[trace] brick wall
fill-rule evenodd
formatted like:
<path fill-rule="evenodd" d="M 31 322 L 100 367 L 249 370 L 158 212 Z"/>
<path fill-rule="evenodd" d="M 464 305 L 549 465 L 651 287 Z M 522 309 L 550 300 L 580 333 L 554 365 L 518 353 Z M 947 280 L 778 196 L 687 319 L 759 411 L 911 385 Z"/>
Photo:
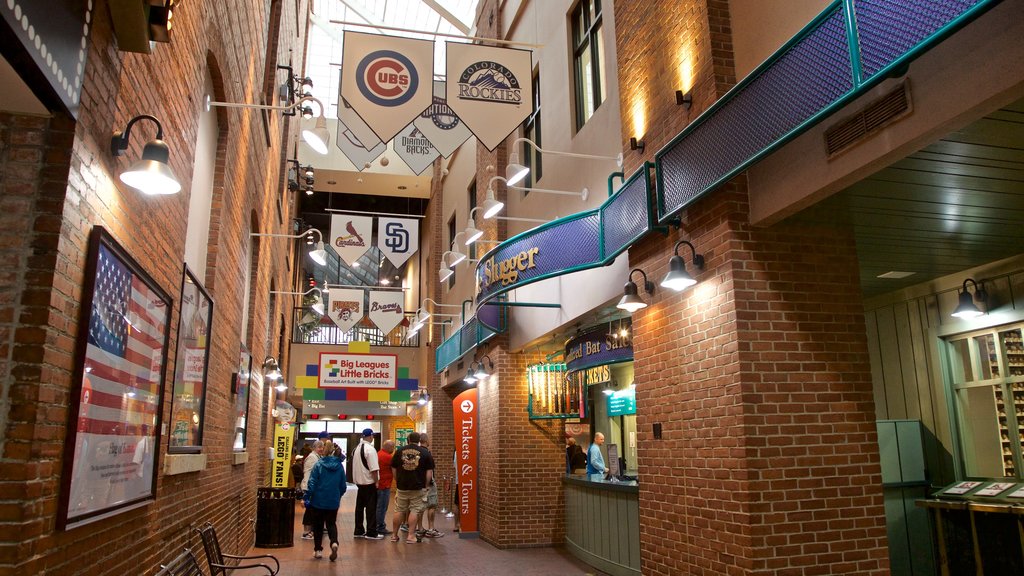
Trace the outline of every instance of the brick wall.
<path fill-rule="evenodd" d="M 0 492 L 8 503 L 0 517 L 0 569 L 23 574 L 148 574 L 183 546 L 199 544 L 190 528 L 213 520 L 226 552 L 244 551 L 252 542 L 256 487 L 262 477 L 267 440 L 258 436 L 271 397 L 260 387 L 251 391 L 247 463 L 235 465 L 231 447 L 235 419 L 228 387 L 246 327 L 241 326 L 244 239 L 250 231 L 283 232 L 290 219 L 290 200 L 279 214 L 281 140 L 275 137 L 268 147 L 262 115 L 237 109 L 219 113 L 221 130 L 211 225 L 207 287 L 215 301 L 203 449 L 208 461 L 205 471 L 158 478 L 156 502 L 65 532 L 55 530 L 69 405 L 76 384 L 72 379 L 88 235 L 95 224 L 105 226 L 175 302 L 171 325 L 163 418 L 167 422 L 176 350 L 177 315 L 189 190 L 205 70 L 210 64 L 220 100 L 254 102 L 260 98 L 268 39 L 268 9 L 273 3 L 283 14 L 276 57 L 286 62 L 289 48 L 302 55 L 307 4 L 281 0 L 239 6 L 210 0 L 185 3 L 176 13 L 171 44 L 159 44 L 150 56 L 117 51 L 106 3 L 100 1 L 94 13 L 80 113 L 77 123 L 58 115 L 51 120 L 0 115 L 0 162 L 4 177 L 4 217 L 21 214 L 5 224 L 0 253 L 15 275 L 0 283 L 0 368 L 4 388 L 0 434 L 4 460 Z M 127 154 L 118 160 L 109 156 L 109 135 L 139 113 L 159 117 L 171 152 L 171 165 L 186 192 L 170 197 L 144 197 L 118 183 L 115 176 L 135 160 L 156 129 L 144 122 L 135 127 Z M 262 242 L 254 257 L 258 265 L 251 298 L 251 337 L 246 342 L 258 365 L 277 342 L 267 340 L 268 317 L 269 285 L 288 286 L 288 242 Z M 269 114 L 269 134 L 294 133 L 276 114 Z M 161 463 L 166 457 L 166 435 L 161 437 Z M 303 29 L 295 31 L 297 8 Z"/>

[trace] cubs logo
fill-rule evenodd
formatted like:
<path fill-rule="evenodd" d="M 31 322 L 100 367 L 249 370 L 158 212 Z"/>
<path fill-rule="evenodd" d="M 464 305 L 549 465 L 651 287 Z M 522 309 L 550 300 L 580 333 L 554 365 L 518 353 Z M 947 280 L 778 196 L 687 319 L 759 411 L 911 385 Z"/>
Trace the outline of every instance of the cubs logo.
<path fill-rule="evenodd" d="M 376 105 L 388 107 L 395 107 L 406 103 L 414 96 L 419 85 L 418 74 L 412 62 L 402 54 L 391 50 L 379 50 L 367 54 L 357 65 L 355 78 L 358 89 L 367 100 Z"/>
<path fill-rule="evenodd" d="M 517 105 L 521 104 L 522 98 L 520 85 L 517 79 L 509 69 L 499 63 L 488 61 L 481 61 L 468 66 L 459 77 L 458 84 L 458 99 L 463 100 L 472 100 Z"/>

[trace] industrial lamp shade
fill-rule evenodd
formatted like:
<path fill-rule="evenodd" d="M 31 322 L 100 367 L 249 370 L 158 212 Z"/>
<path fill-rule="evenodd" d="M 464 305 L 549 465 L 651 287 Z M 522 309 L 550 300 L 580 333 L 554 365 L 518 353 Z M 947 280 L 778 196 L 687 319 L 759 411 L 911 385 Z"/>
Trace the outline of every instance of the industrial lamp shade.
<path fill-rule="evenodd" d="M 142 158 L 119 176 L 121 181 L 147 195 L 168 195 L 180 192 L 181 186 L 168 163 L 169 151 L 167 144 L 161 140 L 155 138 L 146 144 L 143 151 Z"/>
<path fill-rule="evenodd" d="M 316 243 L 315 247 L 316 248 L 309 253 L 310 258 L 317 264 L 321 266 L 325 266 L 327 262 L 326 251 L 324 245 L 322 241 Z"/>
<path fill-rule="evenodd" d="M 631 281 L 627 281 L 624 286 L 624 295 L 617 304 L 617 308 L 627 311 L 631 313 L 649 306 L 638 295 L 638 289 L 636 284 Z"/>
<path fill-rule="evenodd" d="M 491 218 L 497 215 L 504 207 L 504 203 L 495 199 L 493 189 L 488 188 L 486 199 L 481 206 L 485 220 Z"/>
<path fill-rule="evenodd" d="M 324 316 L 324 306 L 321 298 L 317 297 L 317 298 L 314 302 L 311 307 L 313 311 L 319 315 Z"/>
<path fill-rule="evenodd" d="M 325 118 L 322 115 L 317 118 L 315 126 L 313 129 L 304 128 L 302 131 L 302 139 L 316 152 L 323 155 L 327 154 L 330 137 L 329 131 L 327 130 Z"/>
<path fill-rule="evenodd" d="M 476 370 L 471 374 L 478 380 L 486 379 L 490 374 L 484 368 L 483 360 L 477 364 Z"/>
<path fill-rule="evenodd" d="M 469 246 L 475 242 L 483 236 L 484 232 L 476 228 L 473 219 L 470 219 L 464 232 L 466 236 L 465 245 Z"/>
<path fill-rule="evenodd" d="M 455 272 L 445 264 L 442 264 L 439 270 L 439 278 L 440 282 L 444 282 L 450 278 Z"/>
<path fill-rule="evenodd" d="M 264 363 L 265 374 L 266 378 L 275 379 L 279 379 L 283 377 L 283 374 L 276 359 L 272 357 L 268 357 Z"/>
<path fill-rule="evenodd" d="M 512 153 L 509 158 L 509 162 L 506 168 L 506 185 L 511 186 L 517 184 L 526 178 L 529 173 L 530 169 L 520 163 L 519 157 L 518 153 Z"/>
<path fill-rule="evenodd" d="M 685 263 L 681 256 L 676 255 L 671 258 L 669 264 L 669 271 L 662 281 L 660 285 L 678 292 L 682 291 L 698 283 L 686 270 Z"/>
<path fill-rule="evenodd" d="M 456 251 L 450 251 L 452 259 L 449 263 L 449 267 L 453 267 L 461 262 L 467 258 L 466 254 Z"/>
<path fill-rule="evenodd" d="M 971 319 L 982 315 L 983 313 L 974 303 L 974 299 L 971 293 L 965 289 L 958 295 L 959 301 L 958 306 L 952 314 L 953 317 L 964 319 Z"/>

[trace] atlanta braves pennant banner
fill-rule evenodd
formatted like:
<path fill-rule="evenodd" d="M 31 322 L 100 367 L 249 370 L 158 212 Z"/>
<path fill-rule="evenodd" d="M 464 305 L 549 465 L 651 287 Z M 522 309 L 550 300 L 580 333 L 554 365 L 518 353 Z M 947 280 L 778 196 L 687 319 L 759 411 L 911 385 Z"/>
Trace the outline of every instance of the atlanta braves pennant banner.
<path fill-rule="evenodd" d="M 389 334 L 404 318 L 404 291 L 369 291 L 369 318 L 383 334 Z"/>
<path fill-rule="evenodd" d="M 364 316 L 363 303 L 365 291 L 357 289 L 334 289 L 329 291 L 329 304 L 327 313 L 330 318 L 341 331 L 346 332 L 352 329 Z"/>
<path fill-rule="evenodd" d="M 422 174 L 425 169 L 429 167 L 440 154 L 432 144 L 418 128 L 415 124 L 411 123 L 397 134 L 392 143 L 396 153 L 409 167 L 417 175 Z"/>
<path fill-rule="evenodd" d="M 433 60 L 433 41 L 346 31 L 344 37 L 341 91 L 344 98 L 383 142 L 389 141 L 419 113 L 430 105 L 432 94 Z"/>
<path fill-rule="evenodd" d="M 352 265 L 369 249 L 372 235 L 373 217 L 334 214 L 331 219 L 330 243 L 334 250 L 347 264 Z"/>
<path fill-rule="evenodd" d="M 418 115 L 414 123 L 419 130 L 430 142 L 441 155 L 447 158 L 473 134 L 447 104 L 445 81 L 434 81 L 433 92 L 433 99 L 431 105 Z"/>
<path fill-rule="evenodd" d="M 446 97 L 447 104 L 487 148 L 492 151 L 529 116 L 532 110 L 532 51 L 500 48 L 453 42 L 447 42 Z"/>
<path fill-rule="evenodd" d="M 377 245 L 382 254 L 396 267 L 401 267 L 418 249 L 418 219 L 385 218 L 381 216 L 378 220 L 378 234 Z"/>

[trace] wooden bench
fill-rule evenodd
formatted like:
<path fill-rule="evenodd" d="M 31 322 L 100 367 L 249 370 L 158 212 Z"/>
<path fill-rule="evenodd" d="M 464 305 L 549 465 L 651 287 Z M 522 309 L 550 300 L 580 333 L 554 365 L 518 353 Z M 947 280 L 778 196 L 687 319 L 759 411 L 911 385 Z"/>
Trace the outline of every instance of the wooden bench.
<path fill-rule="evenodd" d="M 268 576 L 276 576 L 280 570 L 280 564 L 276 557 L 269 555 L 261 555 L 245 556 L 226 554 L 222 553 L 216 533 L 212 524 L 208 522 L 202 527 L 197 529 L 202 540 L 211 576 L 223 576 L 238 570 L 263 570 Z M 265 563 L 247 564 L 226 564 L 227 559 L 238 561 L 269 559 L 274 563 L 274 568 Z"/>
<path fill-rule="evenodd" d="M 200 566 L 194 554 L 186 547 L 182 553 L 166 564 L 161 564 L 161 569 L 155 576 L 204 576 Z"/>

